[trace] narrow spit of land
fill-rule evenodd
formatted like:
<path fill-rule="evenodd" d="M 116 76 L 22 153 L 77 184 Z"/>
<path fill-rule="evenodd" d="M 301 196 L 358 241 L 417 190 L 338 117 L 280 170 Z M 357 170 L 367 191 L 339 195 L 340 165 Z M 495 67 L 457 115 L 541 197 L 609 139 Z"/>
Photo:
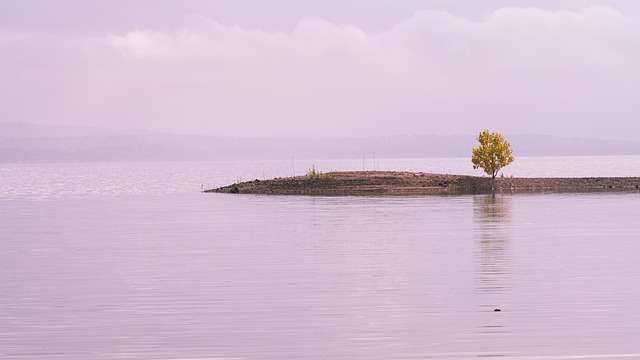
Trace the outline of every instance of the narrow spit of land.
<path fill-rule="evenodd" d="M 302 176 L 242 182 L 218 188 L 206 190 L 203 192 L 224 193 L 290 195 L 442 195 L 506 193 L 558 192 L 630 191 L 640 191 L 640 177 L 603 177 L 581 178 L 498 178 L 494 180 L 488 177 L 424 173 L 382 171 L 357 171 L 355 172 L 334 172 L 312 176 Z"/>

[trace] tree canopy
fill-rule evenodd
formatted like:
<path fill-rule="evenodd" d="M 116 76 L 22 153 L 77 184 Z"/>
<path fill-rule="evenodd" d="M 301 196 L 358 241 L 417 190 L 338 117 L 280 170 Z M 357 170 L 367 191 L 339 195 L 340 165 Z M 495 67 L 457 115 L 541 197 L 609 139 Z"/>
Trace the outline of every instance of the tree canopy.
<path fill-rule="evenodd" d="M 512 155 L 511 144 L 504 138 L 502 134 L 496 132 L 491 133 L 487 130 L 480 132 L 477 141 L 481 144 L 472 150 L 472 161 L 474 169 L 481 168 L 494 179 L 500 170 L 514 161 L 515 159 Z"/>

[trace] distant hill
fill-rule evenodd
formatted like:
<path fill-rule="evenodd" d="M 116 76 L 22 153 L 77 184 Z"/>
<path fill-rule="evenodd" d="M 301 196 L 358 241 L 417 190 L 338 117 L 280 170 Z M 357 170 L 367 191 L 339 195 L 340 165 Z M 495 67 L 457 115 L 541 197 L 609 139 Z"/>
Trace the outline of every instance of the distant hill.
<path fill-rule="evenodd" d="M 467 157 L 476 143 L 475 136 L 448 136 L 426 135 L 350 138 L 304 139 L 284 138 L 231 138 L 202 135 L 179 135 L 139 132 L 127 132 L 85 127 L 53 126 L 30 124 L 0 123 L 0 162 L 39 161 L 170 161 L 229 159 L 285 159 L 293 156 L 300 159 L 360 158 L 365 154 L 369 158 L 374 154 L 379 158 L 446 157 Z M 563 138 L 541 135 L 505 135 L 513 147 L 515 156 L 640 155 L 640 142 L 574 138 Z"/>

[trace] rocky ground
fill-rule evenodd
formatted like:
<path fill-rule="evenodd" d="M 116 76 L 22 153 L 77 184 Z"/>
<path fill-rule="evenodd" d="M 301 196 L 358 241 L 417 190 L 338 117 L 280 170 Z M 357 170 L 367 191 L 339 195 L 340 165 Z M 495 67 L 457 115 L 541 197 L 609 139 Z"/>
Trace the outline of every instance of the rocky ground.
<path fill-rule="evenodd" d="M 204 192 L 291 195 L 419 195 L 502 193 L 602 191 L 640 191 L 640 177 L 616 178 L 499 178 L 492 180 L 488 177 L 402 172 L 357 171 L 359 172 L 335 172 L 313 176 L 303 176 L 250 181 L 208 190 Z"/>

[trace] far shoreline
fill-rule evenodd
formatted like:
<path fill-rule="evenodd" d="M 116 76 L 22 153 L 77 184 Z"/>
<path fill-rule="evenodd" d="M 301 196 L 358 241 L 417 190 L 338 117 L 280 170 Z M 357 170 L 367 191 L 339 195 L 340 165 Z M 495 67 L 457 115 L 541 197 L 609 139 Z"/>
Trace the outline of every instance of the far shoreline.
<path fill-rule="evenodd" d="M 241 182 L 217 188 L 204 190 L 205 193 L 252 194 L 275 195 L 320 195 L 343 196 L 374 195 L 404 195 L 408 196 L 427 195 L 451 195 L 513 193 L 585 192 L 640 191 L 640 177 L 593 177 L 571 178 L 523 178 L 501 177 L 495 178 L 475 176 L 393 171 L 342 171 L 340 172 L 318 173 L 300 176 Z"/>

